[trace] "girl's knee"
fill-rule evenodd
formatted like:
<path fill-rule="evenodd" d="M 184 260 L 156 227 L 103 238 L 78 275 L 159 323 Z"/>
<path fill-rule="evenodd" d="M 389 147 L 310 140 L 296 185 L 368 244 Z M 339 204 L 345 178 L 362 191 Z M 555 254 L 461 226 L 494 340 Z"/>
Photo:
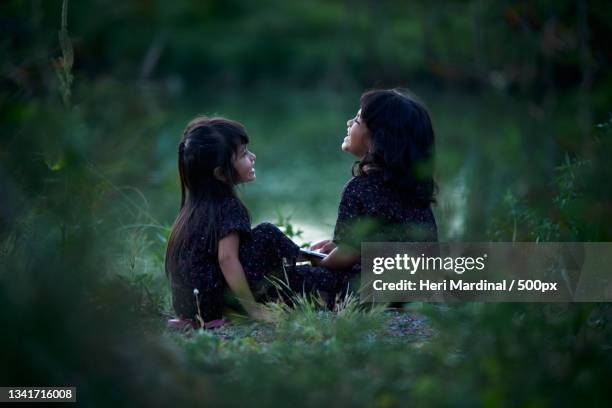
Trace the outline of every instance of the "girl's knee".
<path fill-rule="evenodd" d="M 264 222 L 256 226 L 252 231 L 253 241 L 254 247 L 259 249 L 265 256 L 275 258 L 279 263 L 282 258 L 286 258 L 289 262 L 293 262 L 299 255 L 299 247 L 276 226 L 268 222 Z"/>
<path fill-rule="evenodd" d="M 259 224 L 253 229 L 253 233 L 259 234 L 270 235 L 274 235 L 279 233 L 283 234 L 282 233 L 278 227 L 273 224 L 269 222 L 263 222 Z"/>

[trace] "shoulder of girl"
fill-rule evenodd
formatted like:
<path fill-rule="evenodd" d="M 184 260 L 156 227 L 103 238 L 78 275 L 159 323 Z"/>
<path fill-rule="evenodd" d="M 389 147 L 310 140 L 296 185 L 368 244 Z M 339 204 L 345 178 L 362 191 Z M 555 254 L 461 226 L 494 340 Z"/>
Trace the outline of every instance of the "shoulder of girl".
<path fill-rule="evenodd" d="M 346 183 L 345 188 L 347 189 L 351 188 L 353 189 L 368 183 L 370 182 L 370 178 L 366 175 L 361 175 L 363 176 L 355 176 L 353 177 Z"/>
<path fill-rule="evenodd" d="M 349 180 L 344 186 L 342 192 L 342 196 L 346 198 L 348 196 L 353 196 L 361 191 L 364 182 L 363 177 L 359 176 L 360 177 L 354 177 Z"/>

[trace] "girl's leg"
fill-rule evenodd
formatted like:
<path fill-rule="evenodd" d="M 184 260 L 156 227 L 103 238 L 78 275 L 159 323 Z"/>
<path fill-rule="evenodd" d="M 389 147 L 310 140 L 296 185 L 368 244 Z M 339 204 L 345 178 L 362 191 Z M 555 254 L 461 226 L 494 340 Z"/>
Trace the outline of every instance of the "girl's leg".
<path fill-rule="evenodd" d="M 299 247 L 274 225 L 270 223 L 261 223 L 252 229 L 252 239 L 249 241 L 241 242 L 239 256 L 249 283 L 253 288 L 261 284 L 265 276 L 273 275 L 282 278 L 284 275 L 284 268 L 283 259 L 292 266 L 299 255 Z"/>
<path fill-rule="evenodd" d="M 329 309 L 333 309 L 337 297 L 343 297 L 346 293 L 347 288 L 350 275 L 347 271 L 338 271 L 332 270 L 322 267 L 306 265 L 300 265 L 293 268 L 292 273 L 288 273 L 289 283 L 291 288 L 294 293 L 303 294 L 319 294 L 326 302 Z"/>
<path fill-rule="evenodd" d="M 275 298 L 277 294 L 276 290 L 266 283 L 265 277 L 276 277 L 285 283 L 281 286 L 287 285 L 294 293 L 319 293 L 328 300 L 328 304 L 332 308 L 336 295 L 345 295 L 350 275 L 349 271 L 333 271 L 323 267 L 315 267 L 306 265 L 296 266 L 295 261 L 299 255 L 299 247 L 274 225 L 270 223 L 261 223 L 252 230 L 252 240 L 240 243 L 240 259 L 255 297 Z M 287 261 L 287 267 L 283 263 L 283 259 Z M 284 292 L 282 286 L 280 292 Z"/>
<path fill-rule="evenodd" d="M 307 265 L 299 265 L 294 268 L 289 276 L 289 283 L 292 290 L 298 293 L 313 293 L 319 291 L 331 293 L 335 293 L 337 292 L 342 273 L 340 272 L 330 270 L 326 268 Z"/>

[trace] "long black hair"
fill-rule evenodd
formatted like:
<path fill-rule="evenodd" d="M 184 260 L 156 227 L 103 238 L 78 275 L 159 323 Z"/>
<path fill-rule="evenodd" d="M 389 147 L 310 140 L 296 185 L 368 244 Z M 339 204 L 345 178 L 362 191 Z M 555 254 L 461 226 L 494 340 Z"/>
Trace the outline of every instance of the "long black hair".
<path fill-rule="evenodd" d="M 249 142 L 245 129 L 240 123 L 220 117 L 197 117 L 188 124 L 178 147 L 178 167 L 181 189 L 181 200 L 179 213 L 173 226 L 168 242 L 165 264 L 166 273 L 170 278 L 180 267 L 180 260 L 190 256 L 190 251 L 203 249 L 211 253 L 217 251 L 219 213 L 222 200 L 228 197 L 235 197 L 235 187 L 238 175 L 233 165 L 233 160 L 240 146 Z M 203 240 L 203 245 L 195 246 L 196 240 Z"/>
<path fill-rule="evenodd" d="M 361 117 L 367 127 L 371 132 L 371 142 L 369 151 L 353 168 L 353 175 L 366 175 L 370 171 L 383 171 L 385 182 L 399 192 L 403 199 L 411 201 L 420 206 L 427 206 L 435 202 L 435 193 L 436 187 L 433 176 L 434 168 L 434 133 L 429 114 L 424 106 L 406 92 L 396 89 L 388 90 L 373 90 L 365 92 L 360 99 Z"/>

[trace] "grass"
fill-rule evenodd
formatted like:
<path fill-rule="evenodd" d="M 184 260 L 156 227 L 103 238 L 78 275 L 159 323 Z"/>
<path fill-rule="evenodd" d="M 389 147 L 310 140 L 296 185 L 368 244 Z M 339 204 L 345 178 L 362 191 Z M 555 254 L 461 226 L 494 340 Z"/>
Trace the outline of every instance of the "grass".
<path fill-rule="evenodd" d="M 339 405 L 380 406 L 393 406 L 399 401 L 398 396 L 408 393 L 417 377 L 409 362 L 413 355 L 421 353 L 425 344 L 435 333 L 426 316 L 418 312 L 419 305 L 413 305 L 413 311 L 386 310 L 383 304 L 365 309 L 359 304 L 357 295 L 349 295 L 336 301 L 334 311 L 327 310 L 321 297 L 292 293 L 292 308 L 283 302 L 269 303 L 265 306 L 275 317 L 275 324 L 258 323 L 236 314 L 228 316 L 230 323 L 214 330 L 154 331 L 148 335 L 165 341 L 181 363 L 179 372 L 190 373 L 185 375 L 206 379 L 208 392 L 196 401 L 206 401 L 217 406 L 236 406 L 255 398 L 250 405 L 267 406 L 282 403 L 298 406 L 326 405 L 333 394 Z M 159 253 L 166 243 L 158 236 L 158 226 L 133 224 L 122 228 L 117 232 L 123 239 L 124 255 L 117 258 L 122 265 L 123 277 L 141 296 L 140 307 L 157 310 L 158 319 L 163 322 L 164 316 L 171 313 L 166 279 L 162 272 L 163 266 Z M 287 217 L 280 216 L 284 229 L 291 225 Z M 171 381 L 178 381 L 175 372 Z"/>
<path fill-rule="evenodd" d="M 11 235 L 3 243 L 7 268 L 1 273 L 0 308 L 7 329 L 0 341 L 8 362 L 5 383 L 77 384 L 82 400 L 104 407 L 122 400 L 126 406 L 149 405 L 276 406 L 403 406 L 409 403 L 424 405 L 500 405 L 510 400 L 517 405 L 544 405 L 599 404 L 607 399 L 605 386 L 612 360 L 610 353 L 612 310 L 608 305 L 567 305 L 560 309 L 538 304 L 470 304 L 441 307 L 413 302 L 404 312 L 375 309 L 362 310 L 353 297 L 342 298 L 333 312 L 322 309 L 319 300 L 296 295 L 293 309 L 281 304 L 267 305 L 278 318 L 274 325 L 255 323 L 242 318 L 233 319 L 231 325 L 213 331 L 169 332 L 164 328 L 165 315 L 170 312 L 169 286 L 162 268 L 167 229 L 145 215 L 146 205 L 142 204 L 140 213 L 119 226 L 85 222 L 61 235 L 62 229 L 50 234 L 51 218 L 40 217 L 31 221 L 32 237 L 18 242 L 18 235 Z M 106 266 L 107 254 L 113 262 Z M 58 258 L 56 248 L 64 252 Z"/>
<path fill-rule="evenodd" d="M 232 317 L 231 324 L 218 329 L 178 332 L 153 330 L 148 336 L 151 340 L 165 342 L 178 366 L 166 380 L 175 385 L 186 376 L 207 390 L 187 398 L 192 403 L 207 403 L 217 406 L 272 406 L 280 404 L 301 407 L 323 405 L 393 407 L 411 402 L 426 406 L 439 405 L 501 405 L 510 400 L 519 405 L 569 405 L 580 402 L 597 404 L 606 398 L 602 392 L 607 370 L 612 363 L 610 352 L 611 308 L 606 305 L 481 304 L 477 303 L 440 306 L 423 303 L 410 303 L 405 310 L 389 310 L 379 307 L 364 310 L 353 296 L 337 299 L 334 311 L 325 310 L 322 299 L 293 294 L 293 308 L 281 303 L 271 303 L 266 306 L 276 317 L 276 324 L 263 324 L 250 321 L 243 316 Z M 124 277 L 141 297 L 141 307 L 158 307 L 158 317 L 170 311 L 161 255 L 165 243 L 159 234 L 159 227 L 135 224 L 121 229 L 120 234 L 124 240 L 123 265 Z M 280 216 L 284 230 L 298 232 L 287 217 Z"/>
<path fill-rule="evenodd" d="M 267 306 L 277 317 L 276 324 L 263 324 L 239 320 L 215 330 L 197 330 L 184 333 L 166 332 L 165 336 L 178 346 L 188 357 L 190 364 L 198 370 L 216 374 L 212 376 L 213 387 L 220 395 L 213 396 L 213 401 L 223 406 L 233 406 L 249 400 L 257 406 L 275 405 L 280 401 L 297 406 L 310 406 L 329 403 L 332 394 L 339 405 L 382 406 L 394 402 L 398 391 L 407 393 L 410 387 L 406 378 L 398 374 L 409 367 L 403 359 L 396 360 L 393 368 L 388 367 L 393 356 L 401 353 L 407 356 L 418 351 L 423 339 L 431 336 L 425 319 L 412 313 L 402 313 L 404 319 L 398 319 L 399 313 L 379 307 L 363 310 L 353 295 L 342 300 L 335 312 L 325 310 L 320 299 L 295 294 L 293 309 L 281 303 L 272 303 Z M 404 328 L 389 324 L 403 320 Z"/>
<path fill-rule="evenodd" d="M 464 406 L 499 405 L 511 400 L 520 405 L 566 405 L 581 402 L 597 404 L 604 400 L 603 386 L 610 363 L 610 308 L 605 305 L 469 304 L 440 306 L 420 303 L 409 303 L 404 310 L 388 310 L 380 306 L 364 310 L 353 295 L 338 300 L 334 311 L 326 310 L 320 298 L 293 294 L 293 308 L 283 303 L 269 303 L 266 308 L 277 317 L 274 324 L 256 323 L 241 315 L 231 317 L 230 324 L 214 330 L 170 331 L 162 329 L 150 331 L 147 336 L 151 340 L 165 344 L 176 364 L 173 370 L 164 374 L 170 384 L 176 385 L 188 377 L 200 390 L 185 398 L 192 404 L 206 403 L 216 406 L 275 406 L 279 404 L 300 407 L 335 405 L 340 406 L 393 407 L 413 403 L 425 406 L 450 405 Z M 157 309 L 158 326 L 164 315 L 171 312 L 161 254 L 165 244 L 160 228 L 147 225 L 133 225 L 119 231 L 124 240 L 123 270 L 126 281 L 141 294 L 140 307 Z M 286 230 L 290 221 L 281 215 Z"/>
<path fill-rule="evenodd" d="M 612 308 L 605 304 L 563 305 L 468 304 L 442 308 L 417 302 L 404 311 L 359 308 L 354 298 L 341 299 L 334 313 L 321 308 L 318 299 L 295 295 L 293 309 L 281 304 L 267 305 L 278 318 L 275 324 L 259 324 L 240 317 L 215 331 L 170 332 L 164 329 L 164 317 L 171 313 L 169 286 L 162 267 L 167 235 L 177 207 L 176 144 L 185 122 L 199 113 L 228 115 L 245 123 L 258 157 L 258 182 L 247 187 L 244 199 L 258 221 L 270 216 L 274 208 L 291 209 L 302 224 L 316 225 L 331 233 L 341 188 L 350 176 L 351 159 L 337 149 L 345 131 L 345 121 L 355 113 L 361 88 L 350 91 L 271 89 L 204 92 L 196 86 L 191 93 L 177 93 L 162 83 L 132 84 L 104 75 L 89 80 L 84 72 L 73 81 L 71 46 L 64 1 L 60 36 L 61 58 L 55 60 L 62 103 L 52 98 L 53 82 L 43 86 L 42 93 L 16 98 L 12 87 L 0 96 L 7 106 L 2 113 L 6 139 L 0 176 L 7 200 L 0 237 L 0 316 L 3 323 L 0 351 L 5 370 L 0 370 L 0 383 L 8 385 L 77 385 L 80 404 L 91 406 L 345 406 L 390 407 L 412 405 L 496 406 L 503 405 L 545 406 L 602 405 L 610 401 L 607 383 L 612 362 Z M 547 187 L 555 161 L 548 142 L 557 134 L 574 135 L 577 127 L 571 98 L 559 97 L 556 113 L 536 118 L 531 101 L 500 93 L 472 95 L 462 91 L 417 92 L 429 103 L 437 132 L 438 172 L 441 193 L 437 213 L 441 240 L 481 238 L 507 189 L 521 200 Z M 581 217 L 597 202 L 587 195 L 583 207 L 570 211 L 576 188 L 572 178 L 557 180 L 567 190 L 556 203 L 564 220 L 582 230 L 584 240 L 597 240 L 609 225 Z M 547 237 L 555 230 L 538 213 L 514 206 L 510 211 L 501 207 L 505 220 L 525 220 L 525 236 Z M 603 153 L 589 180 L 601 204 L 609 203 L 609 179 Z M 496 225 L 506 240 L 515 222 Z M 24 75 L 26 95 L 35 70 L 23 69 Z M 285 231 L 307 241 L 312 238 L 284 224 Z M 531 203 L 546 208 L 551 200 L 536 197 Z"/>

